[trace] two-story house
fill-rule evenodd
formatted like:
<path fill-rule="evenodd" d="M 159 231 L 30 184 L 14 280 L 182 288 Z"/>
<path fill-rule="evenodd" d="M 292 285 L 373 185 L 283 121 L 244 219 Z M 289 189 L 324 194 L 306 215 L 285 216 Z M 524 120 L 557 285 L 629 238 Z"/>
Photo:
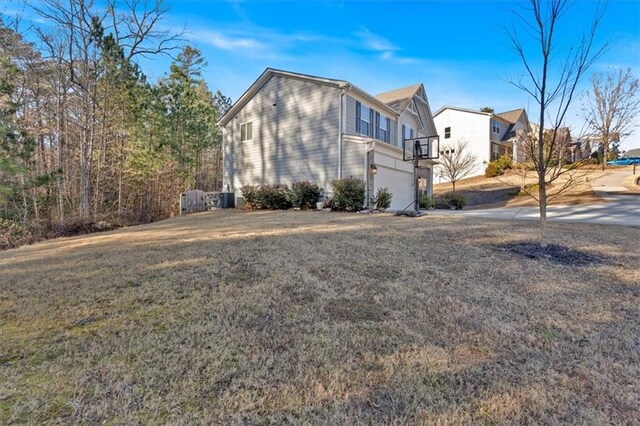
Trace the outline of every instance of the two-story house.
<path fill-rule="evenodd" d="M 497 114 L 450 106 L 443 106 L 434 115 L 437 132 L 440 136 L 440 149 L 445 150 L 456 145 L 458 141 L 466 141 L 468 150 L 476 156 L 477 164 L 470 176 L 483 175 L 487 163 L 503 155 L 508 155 L 515 161 L 525 161 L 525 151 L 522 146 L 522 132 L 527 132 L 529 128 L 529 121 L 525 110 L 521 108 Z"/>
<path fill-rule="evenodd" d="M 223 134 L 223 185 L 227 191 L 234 192 L 237 199 L 242 197 L 241 187 L 245 185 L 274 184 L 290 184 L 296 181 L 307 180 L 315 182 L 330 193 L 332 179 L 354 176 L 366 181 L 366 201 L 380 188 L 386 187 L 393 195 L 391 210 L 411 208 L 417 184 L 427 193 L 431 194 L 434 161 L 427 164 L 427 168 L 414 170 L 412 163 L 403 161 L 402 139 L 435 135 L 436 131 L 425 90 L 421 84 L 373 96 L 347 81 L 324 78 L 268 68 L 247 90 L 219 121 Z"/>

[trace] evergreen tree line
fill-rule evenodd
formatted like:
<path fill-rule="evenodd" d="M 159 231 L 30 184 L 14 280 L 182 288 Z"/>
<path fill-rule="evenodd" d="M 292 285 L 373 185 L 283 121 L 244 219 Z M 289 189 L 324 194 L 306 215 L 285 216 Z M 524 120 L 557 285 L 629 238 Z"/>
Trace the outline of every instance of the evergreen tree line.
<path fill-rule="evenodd" d="M 107 2 L 107 8 L 97 8 L 91 0 L 43 0 L 35 10 L 47 23 L 41 27 L 32 27 L 35 42 L 27 42 L 17 29 L 18 25 L 0 21 L 0 236 L 24 232 L 39 233 L 76 224 L 103 221 L 118 223 L 139 223 L 165 218 L 176 212 L 180 192 L 189 189 L 218 190 L 221 186 L 221 137 L 216 120 L 230 105 L 230 99 L 219 92 L 213 94 L 201 76 L 206 63 L 198 50 L 185 44 L 179 35 L 161 29 L 167 10 L 160 2 Z M 151 83 L 138 64 L 141 58 L 150 58 L 170 54 L 174 61 L 165 77 Z"/>

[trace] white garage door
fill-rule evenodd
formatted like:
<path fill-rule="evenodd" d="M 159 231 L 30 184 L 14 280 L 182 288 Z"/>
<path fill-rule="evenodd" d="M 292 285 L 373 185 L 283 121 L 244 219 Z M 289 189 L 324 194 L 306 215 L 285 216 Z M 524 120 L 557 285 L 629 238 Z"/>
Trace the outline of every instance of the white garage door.
<path fill-rule="evenodd" d="M 374 178 L 374 196 L 378 189 L 386 187 L 392 193 L 391 210 L 401 210 L 407 208 L 411 209 L 413 207 L 410 204 L 414 201 L 413 186 L 413 174 L 395 169 L 387 168 L 383 166 L 379 166 L 376 174 Z"/>

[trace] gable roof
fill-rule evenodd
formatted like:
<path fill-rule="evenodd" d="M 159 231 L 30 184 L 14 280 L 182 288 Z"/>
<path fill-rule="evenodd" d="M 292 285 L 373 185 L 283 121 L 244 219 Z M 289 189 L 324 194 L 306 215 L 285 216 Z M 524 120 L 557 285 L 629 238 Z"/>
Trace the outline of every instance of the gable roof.
<path fill-rule="evenodd" d="M 472 113 L 488 116 L 490 116 L 495 115 L 487 112 L 486 112 L 459 107 L 458 107 L 446 105 L 435 111 L 437 112 L 433 115 L 434 117 L 438 115 L 444 111 L 444 110 L 449 109 L 463 112 Z"/>
<path fill-rule="evenodd" d="M 240 97 L 218 121 L 218 125 L 223 126 L 227 124 L 256 94 L 274 75 L 300 80 L 313 82 L 317 84 L 326 85 L 341 89 L 346 89 L 357 93 L 388 112 L 397 115 L 401 115 L 396 109 L 345 80 L 341 80 L 326 78 L 305 74 L 281 70 L 271 68 L 267 68 L 257 79 Z"/>
<path fill-rule="evenodd" d="M 524 107 L 512 110 L 496 114 L 500 117 L 511 123 L 516 123 L 525 111 Z"/>
<path fill-rule="evenodd" d="M 419 83 L 413 85 L 398 89 L 377 94 L 375 97 L 395 110 L 402 113 L 408 106 L 422 86 L 423 85 Z"/>

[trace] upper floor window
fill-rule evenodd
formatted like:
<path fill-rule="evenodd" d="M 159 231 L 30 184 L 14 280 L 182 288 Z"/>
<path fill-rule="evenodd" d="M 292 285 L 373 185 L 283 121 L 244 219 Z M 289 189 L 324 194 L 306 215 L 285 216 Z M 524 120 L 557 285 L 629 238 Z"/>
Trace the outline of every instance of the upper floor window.
<path fill-rule="evenodd" d="M 492 132 L 495 133 L 499 134 L 500 132 L 500 124 L 497 120 L 493 120 L 491 121 L 492 127 Z"/>
<path fill-rule="evenodd" d="M 252 122 L 249 122 L 241 124 L 241 141 L 245 141 L 253 139 L 252 138 Z"/>
<path fill-rule="evenodd" d="M 359 101 L 356 101 L 356 132 L 360 134 L 373 137 L 374 135 L 374 119 L 375 112 L 374 110 L 362 105 Z"/>
<path fill-rule="evenodd" d="M 445 139 L 447 139 L 451 137 L 451 127 L 446 127 L 444 131 L 445 134 L 444 135 Z"/>
<path fill-rule="evenodd" d="M 414 132 L 412 128 L 411 127 L 404 124 L 402 126 L 402 135 L 403 139 L 412 139 L 414 135 Z"/>
<path fill-rule="evenodd" d="M 387 117 L 379 115 L 381 114 L 377 112 L 375 113 L 376 127 L 376 138 L 380 140 L 385 142 L 390 143 L 390 119 Z"/>

